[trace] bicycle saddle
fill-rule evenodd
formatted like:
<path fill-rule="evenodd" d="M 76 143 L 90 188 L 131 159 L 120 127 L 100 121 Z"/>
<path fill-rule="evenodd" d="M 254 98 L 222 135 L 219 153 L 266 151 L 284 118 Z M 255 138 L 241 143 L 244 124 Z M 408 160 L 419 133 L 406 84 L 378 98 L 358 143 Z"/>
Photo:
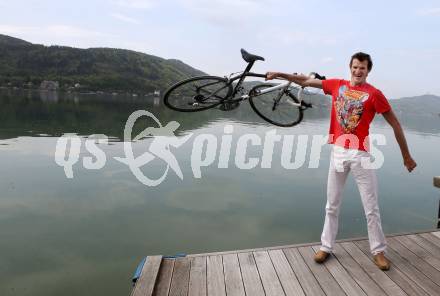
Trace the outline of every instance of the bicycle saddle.
<path fill-rule="evenodd" d="M 265 59 L 263 57 L 251 54 L 246 51 L 247 50 L 241 49 L 241 53 L 244 60 L 249 63 L 254 62 L 258 60 L 264 61 Z"/>

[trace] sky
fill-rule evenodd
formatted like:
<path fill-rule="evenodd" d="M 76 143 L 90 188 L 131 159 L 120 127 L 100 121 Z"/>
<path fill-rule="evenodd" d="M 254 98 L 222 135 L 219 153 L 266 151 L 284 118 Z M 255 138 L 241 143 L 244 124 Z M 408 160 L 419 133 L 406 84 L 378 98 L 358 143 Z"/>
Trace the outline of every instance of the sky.
<path fill-rule="evenodd" d="M 266 60 L 255 64 L 253 71 L 261 73 L 268 71 L 296 72 L 307 73 L 314 71 L 332 78 L 349 79 L 349 60 L 352 54 L 361 50 L 372 55 L 374 66 L 367 80 L 382 91 L 389 99 L 426 94 L 440 95 L 439 73 L 440 69 L 440 1 L 406 1 L 375 1 L 263 0 L 88 0 L 66 1 L 0 0 L 0 33 L 23 39 L 33 43 L 48 45 L 60 45 L 83 48 L 96 47 L 112 47 L 134 50 L 164 58 L 178 59 L 209 74 L 222 76 L 243 70 L 245 66 L 240 54 L 240 48 L 244 48 L 249 52 L 263 56 Z"/>

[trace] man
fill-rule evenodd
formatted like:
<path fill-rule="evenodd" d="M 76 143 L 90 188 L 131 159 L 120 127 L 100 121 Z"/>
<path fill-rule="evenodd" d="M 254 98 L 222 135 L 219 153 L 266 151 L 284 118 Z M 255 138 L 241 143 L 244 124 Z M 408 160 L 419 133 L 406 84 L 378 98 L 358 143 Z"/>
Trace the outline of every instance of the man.
<path fill-rule="evenodd" d="M 315 255 L 314 260 L 319 263 L 324 262 L 329 256 L 333 249 L 338 229 L 338 221 L 339 211 L 342 199 L 342 192 L 349 172 L 351 171 L 357 183 L 367 220 L 369 242 L 374 261 L 381 270 L 388 270 L 390 266 L 388 259 L 383 255 L 386 249 L 386 241 L 382 229 L 378 204 L 377 181 L 375 172 L 371 167 L 367 167 L 362 159 L 369 158 L 369 126 L 376 113 L 381 113 L 393 129 L 402 154 L 404 165 L 410 173 L 417 165 L 410 155 L 404 134 L 400 124 L 387 100 L 381 91 L 366 82 L 367 77 L 373 66 L 371 58 L 368 54 L 360 52 L 352 56 L 350 62 L 351 79 L 348 81 L 339 79 L 319 80 L 308 76 L 275 72 L 267 72 L 267 80 L 283 78 L 305 87 L 312 87 L 324 89 L 324 93 L 332 96 L 332 104 L 329 134 L 329 143 L 334 144 L 331 157 L 328 177 L 326 213 L 323 231 L 321 237 L 321 248 Z"/>

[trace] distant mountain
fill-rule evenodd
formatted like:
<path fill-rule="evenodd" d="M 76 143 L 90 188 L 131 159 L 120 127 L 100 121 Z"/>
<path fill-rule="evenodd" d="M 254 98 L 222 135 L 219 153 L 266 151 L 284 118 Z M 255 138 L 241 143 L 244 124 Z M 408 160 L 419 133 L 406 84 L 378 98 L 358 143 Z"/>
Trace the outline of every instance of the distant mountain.
<path fill-rule="evenodd" d="M 411 115 L 440 115 L 440 97 L 433 95 L 420 95 L 422 96 L 408 97 L 402 98 L 394 100 L 390 100 L 394 110 L 399 113 L 405 113 Z"/>
<path fill-rule="evenodd" d="M 71 86 L 78 82 L 83 88 L 91 90 L 151 92 L 158 89 L 163 90 L 180 80 L 188 77 L 205 74 L 176 59 L 165 59 L 155 56 L 129 50 L 109 48 L 95 48 L 83 49 L 61 46 L 47 46 L 34 44 L 20 39 L 0 34 L 0 85 L 9 84 L 15 86 L 21 86 L 30 82 L 36 87 L 44 80 L 50 80 L 59 81 L 60 87 Z"/>
<path fill-rule="evenodd" d="M 13 37 L 5 35 L 0 34 L 0 46 L 11 46 L 9 47 L 16 46 L 25 46 L 32 45 L 32 43 L 26 41 Z"/>
<path fill-rule="evenodd" d="M 430 95 L 422 95 L 420 96 L 408 97 L 397 99 L 389 100 L 390 103 L 395 113 L 403 115 L 414 116 L 436 116 L 440 118 L 440 96 Z M 316 94 L 314 95 L 305 95 L 304 100 L 312 102 L 315 106 L 328 107 L 331 105 L 331 97 L 320 94 Z"/>

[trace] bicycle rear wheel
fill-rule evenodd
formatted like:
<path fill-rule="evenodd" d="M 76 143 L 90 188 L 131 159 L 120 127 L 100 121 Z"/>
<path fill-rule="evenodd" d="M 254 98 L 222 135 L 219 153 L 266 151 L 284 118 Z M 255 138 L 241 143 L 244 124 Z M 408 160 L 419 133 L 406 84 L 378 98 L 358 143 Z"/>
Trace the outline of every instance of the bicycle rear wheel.
<path fill-rule="evenodd" d="M 182 112 L 193 112 L 205 110 L 217 106 L 230 95 L 232 91 L 232 87 L 225 78 L 213 76 L 202 76 L 198 77 L 195 77 L 179 82 L 168 89 L 164 96 L 164 104 L 171 109 Z"/>
<path fill-rule="evenodd" d="M 259 116 L 268 122 L 281 127 L 291 127 L 301 123 L 303 116 L 303 110 L 299 106 L 294 104 L 299 104 L 298 100 L 290 91 L 281 89 L 264 94 L 259 94 L 259 91 L 273 86 L 274 85 L 262 84 L 254 87 L 250 92 L 250 96 L 249 101 L 252 108 Z"/>

